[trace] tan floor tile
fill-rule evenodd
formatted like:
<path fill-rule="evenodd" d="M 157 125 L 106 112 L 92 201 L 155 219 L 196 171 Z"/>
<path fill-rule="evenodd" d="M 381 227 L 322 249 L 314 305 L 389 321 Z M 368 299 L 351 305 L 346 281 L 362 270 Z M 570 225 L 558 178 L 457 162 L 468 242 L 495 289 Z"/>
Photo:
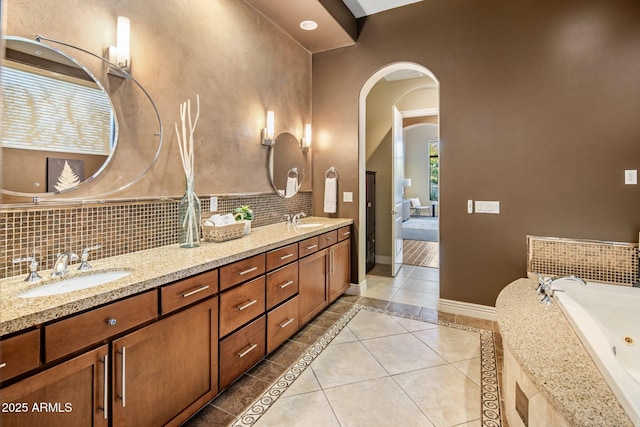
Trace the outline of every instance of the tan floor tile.
<path fill-rule="evenodd" d="M 411 278 L 418 278 L 435 281 L 439 281 L 440 272 L 438 268 L 415 267 L 411 273 Z"/>
<path fill-rule="evenodd" d="M 387 377 L 334 388 L 324 391 L 341 425 L 346 426 L 379 427 L 396 426 L 432 426 L 428 419 L 393 380 Z"/>
<path fill-rule="evenodd" d="M 411 332 L 435 328 L 439 325 L 432 323 L 416 320 L 399 317 L 392 317 L 406 329 Z"/>
<path fill-rule="evenodd" d="M 493 321 L 489 320 L 457 314 L 456 317 L 455 323 L 462 325 L 473 327 L 480 329 L 483 329 L 491 331 L 493 330 Z"/>
<path fill-rule="evenodd" d="M 366 310 L 361 310 L 349 323 L 348 327 L 360 340 L 384 336 L 404 333 L 407 330 L 403 327 L 390 316 L 384 313 L 378 313 Z"/>
<path fill-rule="evenodd" d="M 439 326 L 438 328 L 415 332 L 413 334 L 417 337 L 450 363 L 475 358 L 480 356 L 480 337 L 478 333 L 450 327 Z"/>
<path fill-rule="evenodd" d="M 358 339 L 353 333 L 347 326 L 341 330 L 331 342 L 331 344 L 338 344 L 342 343 L 358 341 Z"/>
<path fill-rule="evenodd" d="M 448 363 L 426 345 L 410 333 L 383 337 L 362 341 L 362 343 L 370 352 L 373 356 L 385 369 L 391 375 L 422 369 Z"/>
<path fill-rule="evenodd" d="M 451 365 L 442 365 L 408 373 L 395 375 L 394 379 L 436 426 L 452 426 L 471 421 L 481 417 L 481 407 L 479 403 L 481 398 L 479 387 L 464 375 Z"/>
<path fill-rule="evenodd" d="M 390 302 L 387 307 L 387 310 L 398 313 L 417 316 L 420 314 L 422 307 L 401 303 L 394 302 Z"/>
<path fill-rule="evenodd" d="M 459 370 L 466 376 L 479 386 L 481 385 L 481 362 L 480 358 L 474 358 L 453 363 L 451 364 Z"/>
<path fill-rule="evenodd" d="M 439 295 L 439 282 L 420 278 L 408 277 L 401 285 L 401 289 L 408 289 L 420 292 L 430 293 L 432 294 Z"/>
<path fill-rule="evenodd" d="M 366 380 L 383 377 L 388 374 L 359 341 L 353 343 L 349 343 L 330 345 L 313 361 L 311 368 L 315 374 L 318 381 L 323 389 Z"/>
<path fill-rule="evenodd" d="M 281 427 L 283 426 L 292 427 L 327 426 L 325 427 L 340 426 L 324 394 L 320 391 L 288 397 L 282 397 L 276 401 L 272 407 L 253 425 L 257 427 Z"/>
<path fill-rule="evenodd" d="M 203 408 L 186 422 L 182 425 L 186 427 L 220 427 L 227 426 L 234 422 L 237 418 L 221 410 L 210 405 L 207 405 Z"/>
<path fill-rule="evenodd" d="M 282 396 L 290 396 L 307 393 L 314 391 L 322 390 L 318 382 L 312 369 L 308 368 L 300 374 L 300 376 L 290 385 Z"/>
<path fill-rule="evenodd" d="M 433 294 L 424 292 L 420 292 L 409 289 L 400 288 L 392 296 L 390 301 L 397 302 L 419 306 L 429 308 L 437 309 L 439 298 L 437 294 Z"/>

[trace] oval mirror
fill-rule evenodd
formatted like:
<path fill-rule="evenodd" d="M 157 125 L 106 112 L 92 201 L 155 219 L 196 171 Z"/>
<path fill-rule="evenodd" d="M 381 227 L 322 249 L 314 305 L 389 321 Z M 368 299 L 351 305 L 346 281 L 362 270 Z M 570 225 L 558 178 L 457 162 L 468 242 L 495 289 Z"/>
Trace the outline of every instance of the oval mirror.
<path fill-rule="evenodd" d="M 304 171 L 305 162 L 304 155 L 295 136 L 290 133 L 284 132 L 277 136 L 269 151 L 268 170 L 270 181 L 276 193 L 285 198 L 293 197 L 299 190 L 304 178 Z"/>
<path fill-rule="evenodd" d="M 18 37 L 6 36 L 5 41 L 6 48 L 1 73 L 2 108 L 3 114 L 0 145 L 2 150 L 2 188 L 10 194 L 34 194 L 59 193 L 75 188 L 80 184 L 97 176 L 108 164 L 116 147 L 118 128 L 116 117 L 110 98 L 100 82 L 81 64 L 68 55 L 36 41 Z"/>

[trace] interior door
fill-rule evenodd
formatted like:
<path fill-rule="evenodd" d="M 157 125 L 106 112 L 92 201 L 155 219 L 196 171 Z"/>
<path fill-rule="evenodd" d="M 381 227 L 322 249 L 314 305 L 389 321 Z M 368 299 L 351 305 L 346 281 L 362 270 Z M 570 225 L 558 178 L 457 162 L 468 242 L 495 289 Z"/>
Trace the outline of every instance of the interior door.
<path fill-rule="evenodd" d="M 391 212 L 392 248 L 392 259 L 391 264 L 392 276 L 395 276 L 401 267 L 403 262 L 402 210 L 403 190 L 402 184 L 404 176 L 404 152 L 403 129 L 403 121 L 402 116 L 396 106 L 392 106 L 392 112 L 393 116 L 392 123 L 392 204 L 393 208 Z"/>

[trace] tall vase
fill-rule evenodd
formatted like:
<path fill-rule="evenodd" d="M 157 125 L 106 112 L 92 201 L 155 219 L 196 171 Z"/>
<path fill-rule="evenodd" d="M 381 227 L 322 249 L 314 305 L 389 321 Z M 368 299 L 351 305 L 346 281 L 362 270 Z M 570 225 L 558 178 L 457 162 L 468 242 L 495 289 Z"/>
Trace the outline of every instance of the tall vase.
<path fill-rule="evenodd" d="M 178 219 L 179 221 L 179 243 L 181 247 L 186 248 L 198 247 L 200 243 L 201 205 L 200 201 L 195 193 L 195 177 L 191 176 L 186 176 L 186 191 L 179 203 Z"/>

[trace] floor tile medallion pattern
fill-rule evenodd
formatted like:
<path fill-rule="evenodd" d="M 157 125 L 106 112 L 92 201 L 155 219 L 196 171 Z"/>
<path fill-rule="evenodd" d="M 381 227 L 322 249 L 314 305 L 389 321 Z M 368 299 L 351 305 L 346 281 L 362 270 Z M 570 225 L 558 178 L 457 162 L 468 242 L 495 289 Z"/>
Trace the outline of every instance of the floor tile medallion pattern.
<path fill-rule="evenodd" d="M 382 313 L 406 319 L 414 320 L 471 332 L 479 334 L 480 344 L 480 362 L 481 426 L 486 427 L 501 427 L 499 385 L 493 336 L 492 331 L 441 321 L 437 321 L 414 315 L 410 315 L 358 304 L 354 304 L 352 308 L 348 311 L 327 331 L 325 335 L 312 346 L 305 355 L 301 358 L 278 380 L 235 422 L 234 427 L 242 427 L 253 426 L 265 413 L 287 390 L 320 355 L 357 314 L 363 310 L 376 313 Z M 428 389 L 428 384 L 423 386 Z"/>

